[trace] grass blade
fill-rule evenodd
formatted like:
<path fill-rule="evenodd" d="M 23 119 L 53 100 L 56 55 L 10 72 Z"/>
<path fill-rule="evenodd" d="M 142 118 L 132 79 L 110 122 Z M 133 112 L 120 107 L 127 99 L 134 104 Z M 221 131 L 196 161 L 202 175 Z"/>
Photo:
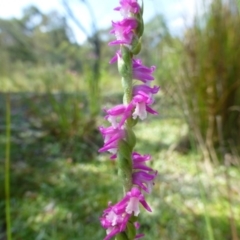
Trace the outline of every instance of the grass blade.
<path fill-rule="evenodd" d="M 6 213 L 6 221 L 7 235 L 7 239 L 9 240 L 13 239 L 11 237 L 11 226 L 10 207 L 10 139 L 11 135 L 10 128 L 11 123 L 10 112 L 10 96 L 8 93 L 6 96 L 6 150 L 5 169 L 5 201 L 6 205 L 5 209 Z"/>

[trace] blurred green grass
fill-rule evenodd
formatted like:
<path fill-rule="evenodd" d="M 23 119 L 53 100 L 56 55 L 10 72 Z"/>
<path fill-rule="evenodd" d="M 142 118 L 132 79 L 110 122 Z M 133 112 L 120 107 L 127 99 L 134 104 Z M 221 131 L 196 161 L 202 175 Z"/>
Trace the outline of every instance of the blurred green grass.
<path fill-rule="evenodd" d="M 99 222 L 99 218 L 109 201 L 116 202 L 121 196 L 121 187 L 118 182 L 116 164 L 108 159 L 106 154 L 97 155 L 97 149 L 102 143 L 95 134 L 91 140 L 95 145 L 88 144 L 78 136 L 53 134 L 46 125 L 40 124 L 45 116 L 31 110 L 34 104 L 39 108 L 46 108 L 45 95 L 38 95 L 37 102 L 35 94 L 31 97 L 23 91 L 20 93 L 11 93 L 12 118 L 11 185 L 11 210 L 13 239 L 40 240 L 79 239 L 88 240 L 103 239 L 105 233 Z M 156 118 L 150 116 L 146 122 L 139 123 L 135 128 L 136 134 L 139 140 L 136 149 L 143 154 L 151 153 L 153 157 L 152 166 L 158 170 L 158 176 L 152 195 L 147 196 L 147 200 L 153 209 L 153 213 L 142 212 L 140 217 L 141 231 L 145 233 L 145 239 L 181 240 L 190 239 L 197 240 L 208 239 L 207 227 L 205 217 L 207 211 L 213 232 L 214 238 L 220 240 L 231 239 L 230 210 L 231 206 L 235 218 L 234 222 L 239 233 L 240 229 L 240 197 L 238 184 L 240 179 L 239 169 L 220 166 L 206 166 L 194 146 L 184 154 L 174 150 L 177 142 L 189 132 L 186 125 L 181 117 L 170 118 L 162 114 L 167 112 L 172 117 L 176 112 L 171 113 L 171 107 L 166 105 L 168 99 L 157 99 L 156 107 L 160 112 L 160 117 Z M 104 105 L 111 105 L 119 101 L 121 97 L 118 92 L 106 92 L 102 93 Z M 4 132 L 4 122 L 0 120 L 0 161 L 3 166 L 5 137 Z M 4 193 L 1 185 L 0 194 L 0 225 L 4 230 Z M 231 203 L 229 206 L 229 192 L 227 191 L 225 174 L 227 170 L 231 180 Z M 3 117 L 5 111 L 4 105 L 0 105 L 0 112 Z M 0 181 L 3 182 L 3 169 L 0 168 Z M 102 123 L 103 119 L 100 115 L 96 122 Z M 4 103 L 4 94 L 0 94 L 1 102 Z M 4 231 L 1 231 L 0 239 L 4 239 Z M 71 96 L 75 102 L 74 94 L 69 94 L 70 104 Z M 205 202 L 201 194 L 201 190 L 204 194 Z M 160 104 L 165 100 L 165 105 Z M 60 101 L 59 106 L 64 103 Z"/>
<path fill-rule="evenodd" d="M 5 92 L 9 92 L 11 96 L 11 210 L 13 239 L 22 240 L 52 240 L 79 239 L 88 240 L 103 239 L 105 233 L 99 222 L 99 218 L 109 201 L 116 202 L 121 196 L 121 187 L 118 180 L 115 162 L 109 160 L 107 154 L 98 155 L 97 151 L 102 144 L 102 139 L 97 129 L 98 125 L 107 124 L 102 111 L 96 118 L 92 118 L 96 106 L 90 106 L 96 103 L 103 108 L 112 106 L 122 101 L 122 90 L 120 78 L 115 70 L 109 75 L 107 60 L 101 70 L 101 83 L 96 99 L 92 99 L 94 92 L 90 88 L 94 82 L 93 73 L 90 66 L 93 60 L 88 55 L 90 50 L 88 45 L 74 46 L 69 42 L 69 46 L 76 56 L 62 51 L 58 57 L 52 54 L 60 49 L 53 48 L 53 53 L 41 51 L 36 56 L 40 60 L 34 63 L 31 59 L 24 62 L 14 50 L 9 56 L 5 45 L 2 46 L 3 54 L 3 63 L 0 67 L 0 147 L 0 166 L 4 165 L 4 157 L 6 138 L 4 117 L 6 112 L 5 105 Z M 214 74 L 209 74 L 214 67 L 214 63 L 222 62 L 232 80 L 239 82 L 237 76 L 229 67 L 229 61 L 231 68 L 239 71 L 237 57 L 237 40 L 231 45 L 229 41 L 222 41 L 221 31 L 226 30 L 226 38 L 235 39 L 238 24 L 229 25 L 231 18 L 224 15 L 221 22 L 216 19 L 206 29 L 201 25 L 195 30 L 204 32 L 200 35 L 195 33 L 191 35 L 191 28 L 189 28 L 183 40 L 164 34 L 155 46 L 150 46 L 149 42 L 158 38 L 158 31 L 153 34 L 156 29 L 160 30 L 158 17 L 155 18 L 157 25 L 150 21 L 151 29 L 146 26 L 145 49 L 141 57 L 148 66 L 154 63 L 161 65 L 155 73 L 156 79 L 161 87 L 161 91 L 157 97 L 155 107 L 160 112 L 158 117 L 150 117 L 145 121 L 138 124 L 135 129 L 138 140 L 136 150 L 143 154 L 149 153 L 153 156 L 152 167 L 158 170 L 158 175 L 153 192 L 147 199 L 154 211 L 150 214 L 143 211 L 140 216 L 141 232 L 145 233 L 144 239 L 181 240 L 224 240 L 229 239 L 238 240 L 240 235 L 240 190 L 239 186 L 240 174 L 237 152 L 233 146 L 230 153 L 224 154 L 225 162 L 214 164 L 207 162 L 193 140 L 196 136 L 186 123 L 190 117 L 184 121 L 183 116 L 190 111 L 178 95 L 188 98 L 191 103 L 194 98 L 199 99 L 197 95 L 203 85 L 193 82 L 193 91 L 176 91 L 176 80 L 182 85 L 180 78 L 186 70 L 186 76 L 182 80 L 187 87 L 191 80 L 199 79 L 200 84 L 209 78 L 212 82 Z M 2 184 L 0 190 L 0 240 L 5 240 L 6 225 L 4 215 L 5 196 Z M 199 78 L 192 70 L 180 65 L 186 60 L 198 70 L 200 66 L 204 67 Z M 104 42 L 103 47 L 103 60 L 112 57 Z M 207 118 L 205 113 L 199 117 L 191 110 L 194 124 L 198 122 L 200 117 Z M 216 80 L 222 79 L 221 71 L 216 68 Z M 0 167 L 0 182 L 4 182 L 4 170 Z M 206 17 L 217 16 L 214 11 L 209 16 L 205 15 L 200 19 L 207 22 Z M 45 61 L 48 56 L 55 57 L 53 61 Z M 48 47 L 51 38 L 46 38 L 45 43 Z M 201 96 L 204 101 L 209 101 L 205 94 Z M 27 46 L 28 54 L 32 54 L 32 49 Z M 240 18 L 233 10 L 233 17 Z M 195 46 L 196 50 L 193 56 L 191 51 Z M 60 56 L 68 60 L 62 63 Z M 202 92 L 206 93 L 208 88 L 204 87 Z M 208 39 L 212 41 L 208 48 Z M 219 52 L 215 46 L 221 46 Z M 22 51 L 22 46 L 15 45 Z M 182 47 L 185 41 L 187 48 Z M 70 65 L 69 60 L 76 63 Z M 188 52 L 191 58 L 186 58 Z M 211 58 L 215 61 L 205 61 Z M 234 128 L 229 124 L 230 130 Z M 223 156 L 218 155 L 222 161 Z M 228 87 L 223 89 L 228 91 Z"/>

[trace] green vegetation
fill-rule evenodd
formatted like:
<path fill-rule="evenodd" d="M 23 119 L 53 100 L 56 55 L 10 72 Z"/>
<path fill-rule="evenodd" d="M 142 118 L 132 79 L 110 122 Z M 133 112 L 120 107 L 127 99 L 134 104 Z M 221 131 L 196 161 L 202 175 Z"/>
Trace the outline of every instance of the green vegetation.
<path fill-rule="evenodd" d="M 71 150 L 61 142 L 59 138 L 46 133 L 46 127 L 36 126 L 39 119 L 35 116 L 35 122 L 30 118 L 26 119 L 31 106 L 27 105 L 32 101 L 22 100 L 11 95 L 12 113 L 12 146 L 11 157 L 12 161 L 11 168 L 11 210 L 13 239 L 82 239 L 91 240 L 103 238 L 104 232 L 100 227 L 98 219 L 107 202 L 116 200 L 121 188 L 117 180 L 115 163 L 108 160 L 107 156 L 91 156 L 87 153 L 83 155 L 85 142 L 75 142 Z M 141 140 L 137 146 L 143 153 L 145 148 L 153 153 L 154 167 L 158 169 L 159 175 L 152 195 L 147 198 L 154 210 L 152 214 L 146 214 L 141 217 L 142 229 L 146 234 L 146 239 L 187 239 L 208 239 L 207 228 L 205 220 L 205 213 L 207 212 L 215 240 L 231 238 L 230 219 L 230 206 L 235 218 L 236 229 L 240 230 L 239 191 L 238 185 L 240 178 L 240 172 L 235 168 L 227 169 L 223 166 L 208 169 L 202 161 L 198 153 L 193 150 L 186 155 L 172 150 L 174 145 L 187 129 L 181 119 L 156 119 L 148 122 L 148 129 L 141 123 L 135 131 Z M 226 185 L 225 170 L 229 174 L 232 188 L 229 194 Z M 4 149 L 5 135 L 1 131 L 1 149 Z M 22 115 L 14 116 L 14 112 L 21 109 Z M 91 147 L 90 153 L 97 151 L 97 147 Z M 4 206 L 4 196 L 1 195 L 1 206 Z M 1 210 L 1 224 L 4 220 L 4 214 Z M 2 169 L 0 175 L 3 179 Z M 4 111 L 3 105 L 0 112 Z"/>
<path fill-rule="evenodd" d="M 206 154 L 205 157 L 210 159 L 216 163 L 219 161 L 224 162 L 224 154 L 231 154 L 235 151 L 239 151 L 240 141 L 239 143 L 240 130 L 239 117 L 240 95 L 240 66 L 238 61 L 240 54 L 239 48 L 240 36 L 238 29 L 240 22 L 240 17 L 236 5 L 232 3 L 228 5 L 220 0 L 215 0 L 211 5 L 209 10 L 205 13 L 205 18 L 196 18 L 194 26 L 187 30 L 182 46 L 181 51 L 183 56 L 178 63 L 179 75 L 174 77 L 176 86 L 176 97 L 181 104 L 183 111 L 191 129 L 194 131 L 196 140 Z"/>
<path fill-rule="evenodd" d="M 121 82 L 114 67 L 107 65 L 115 50 L 107 48 L 106 32 L 102 30 L 98 32 L 101 42 L 101 76 L 99 89 L 91 92 L 95 64 L 93 44 L 85 43 L 80 46 L 72 41 L 67 22 L 57 13 L 43 14 L 33 7 L 27 9 L 21 19 L 0 20 L 0 49 L 1 53 L 0 80 L 0 165 L 4 167 L 7 138 L 6 133 L 6 104 L 8 92 L 11 107 L 10 198 L 11 231 L 12 239 L 21 240 L 90 240 L 103 239 L 105 233 L 99 222 L 99 218 L 109 201 L 115 202 L 121 193 L 121 187 L 117 177 L 116 163 L 109 160 L 107 155 L 96 153 L 103 142 L 96 126 L 104 124 L 103 113 L 96 114 L 98 108 L 109 107 L 122 100 Z M 158 170 L 158 175 L 152 196 L 147 196 L 147 200 L 153 209 L 153 213 L 142 213 L 141 218 L 141 231 L 145 233 L 145 240 L 224 240 L 229 239 L 238 240 L 240 236 L 240 202 L 239 135 L 235 135 L 239 129 L 239 57 L 238 38 L 239 14 L 222 5 L 213 5 L 206 15 L 205 21 L 198 23 L 186 32 L 184 40 L 171 37 L 161 17 L 156 17 L 146 24 L 144 46 L 151 42 L 143 51 L 144 62 L 148 65 L 157 64 L 156 78 L 161 86 L 161 92 L 157 97 L 155 105 L 159 113 L 158 117 L 151 117 L 145 122 L 138 124 L 135 130 L 138 138 L 137 149 L 142 153 L 151 153 L 153 160 L 151 164 Z M 0 184 L 0 240 L 6 239 L 7 233 L 5 211 L 6 201 L 4 185 Z M 209 90 L 209 83 L 216 91 L 216 86 L 222 86 L 222 94 L 209 97 L 213 92 Z M 1 167 L 0 172 L 0 182 L 4 184 L 6 171 Z M 214 117 L 214 130 L 210 131 L 209 118 Z M 220 126 L 217 118 L 220 114 Z M 151 30 L 160 27 L 155 32 Z M 220 75 L 218 66 L 222 71 Z"/>

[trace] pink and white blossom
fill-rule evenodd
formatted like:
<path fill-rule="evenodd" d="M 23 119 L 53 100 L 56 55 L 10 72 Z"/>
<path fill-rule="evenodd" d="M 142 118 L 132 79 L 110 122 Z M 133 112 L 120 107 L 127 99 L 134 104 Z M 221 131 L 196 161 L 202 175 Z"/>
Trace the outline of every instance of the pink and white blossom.
<path fill-rule="evenodd" d="M 137 1 L 138 0 L 120 0 L 120 6 L 115 8 L 114 9 L 114 10 L 119 11 L 120 11 L 120 12 L 124 17 L 128 17 L 132 15 L 130 14 L 136 14 L 140 12 L 140 7 Z"/>
<path fill-rule="evenodd" d="M 134 152 L 132 153 L 133 169 L 138 170 L 153 171 L 153 169 L 147 166 L 146 163 L 146 162 L 151 160 L 151 155 L 147 154 L 146 155 L 142 155 L 136 152 Z"/>
<path fill-rule="evenodd" d="M 99 127 L 99 130 L 103 136 L 104 140 L 104 146 L 98 150 L 100 151 L 98 152 L 102 152 L 107 151 L 113 154 L 116 154 L 118 146 L 118 142 L 119 140 L 124 139 L 125 135 L 125 130 L 122 128 L 115 128 L 111 126 L 107 128 L 101 127 Z"/>
<path fill-rule="evenodd" d="M 134 32 L 135 29 L 137 28 L 138 24 L 137 20 L 134 18 L 126 18 L 121 21 L 117 22 L 112 22 L 113 29 L 109 32 L 112 34 L 114 34 L 117 40 L 112 41 L 108 44 L 111 45 L 116 45 L 123 44 L 129 47 L 130 47 L 135 33 Z"/>
<path fill-rule="evenodd" d="M 104 139 L 104 143 L 103 147 L 99 149 L 99 153 L 107 151 L 111 153 L 111 159 L 115 159 L 119 156 L 118 161 L 118 165 L 123 173 L 122 178 L 129 181 L 124 186 L 125 190 L 131 188 L 120 201 L 113 205 L 109 204 L 107 208 L 103 213 L 100 219 L 101 225 L 105 229 L 107 234 L 104 240 L 110 240 L 120 233 L 125 232 L 122 236 L 130 234 L 126 229 L 129 224 L 134 224 L 135 228 L 139 229 L 139 223 L 135 221 L 140 212 L 140 205 L 148 211 L 152 211 L 146 201 L 143 193 L 150 193 L 158 172 L 147 166 L 147 162 L 151 160 L 151 155 L 142 155 L 133 151 L 135 143 L 135 138 L 131 128 L 138 122 L 131 119 L 138 119 L 143 120 L 147 118 L 148 113 L 156 115 L 158 113 L 151 107 L 154 102 L 154 95 L 158 93 L 160 87 L 156 86 L 151 87 L 151 83 L 154 79 L 155 66 L 145 66 L 140 59 L 134 57 L 135 54 L 139 52 L 141 45 L 140 39 L 137 39 L 142 35 L 143 27 L 142 10 L 137 0 L 119 0 L 119 6 L 113 10 L 119 11 L 123 17 L 121 21 L 112 22 L 112 29 L 110 33 L 115 35 L 116 39 L 110 42 L 109 45 L 120 45 L 120 50 L 118 50 L 110 61 L 111 64 L 117 62 L 119 71 L 122 76 L 123 87 L 125 88 L 124 104 L 120 104 L 108 109 L 104 110 L 106 114 L 105 119 L 109 121 L 112 126 L 106 127 L 98 127 Z M 140 239 L 145 234 L 136 234 L 134 239 Z M 141 84 L 135 85 L 137 81 L 132 80 L 139 80 Z"/>
<path fill-rule="evenodd" d="M 139 80 L 144 83 L 147 84 L 154 80 L 153 74 L 156 68 L 155 66 L 148 67 L 142 64 L 142 61 L 139 59 L 134 59 L 133 57 L 132 62 L 132 67 L 133 75 L 133 79 Z M 117 51 L 110 61 L 109 63 L 111 64 L 117 62 L 117 61 L 122 59 L 121 52 L 119 51 Z"/>
<path fill-rule="evenodd" d="M 151 209 L 147 203 L 144 196 L 138 188 L 134 187 L 123 197 L 123 199 L 114 205 L 110 204 L 106 210 L 104 210 L 103 215 L 100 219 L 101 224 L 103 228 L 107 229 L 107 235 L 104 239 L 104 240 L 108 240 L 110 239 L 119 233 L 125 231 L 127 224 L 128 221 L 132 215 L 132 214 L 137 217 L 140 211 L 139 206 L 140 203 L 147 211 L 151 212 Z M 137 235 L 136 238 L 141 238 L 139 237 L 143 235 Z M 134 226 L 138 228 L 138 225 Z"/>
<path fill-rule="evenodd" d="M 157 175 L 157 171 L 151 172 L 139 171 L 132 173 L 132 182 L 135 186 L 136 185 L 146 192 L 149 193 L 151 193 L 153 185 L 154 185 L 154 179 L 155 179 Z"/>
<path fill-rule="evenodd" d="M 105 117 L 112 125 L 113 128 L 117 128 L 122 127 L 126 120 L 127 119 L 131 116 L 131 114 L 133 106 L 131 105 L 129 105 L 119 104 L 110 109 L 104 111 L 108 114 Z"/>
<path fill-rule="evenodd" d="M 132 61 L 133 77 L 133 79 L 141 80 L 144 83 L 148 83 L 149 85 L 149 81 L 153 81 L 154 80 L 153 73 L 155 71 L 156 67 L 154 66 L 148 67 L 143 65 L 141 60 L 139 59 L 134 59 L 133 57 Z"/>

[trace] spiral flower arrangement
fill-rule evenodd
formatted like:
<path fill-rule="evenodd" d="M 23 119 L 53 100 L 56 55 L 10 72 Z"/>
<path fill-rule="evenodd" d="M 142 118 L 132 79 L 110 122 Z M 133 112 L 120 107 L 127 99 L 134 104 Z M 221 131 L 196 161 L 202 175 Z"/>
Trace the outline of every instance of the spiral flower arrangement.
<path fill-rule="evenodd" d="M 106 231 L 106 236 L 103 240 L 108 240 L 114 237 L 118 240 L 129 240 L 138 239 L 144 236 L 144 234 L 138 234 L 137 231 L 140 226 L 137 220 L 140 212 L 139 204 L 142 204 L 143 208 L 150 212 L 152 211 L 150 207 L 146 202 L 145 195 L 151 193 L 154 180 L 158 172 L 147 166 L 147 162 L 151 160 L 151 156 L 147 154 L 142 155 L 134 150 L 136 139 L 133 128 L 139 120 L 145 120 L 148 114 L 156 115 L 157 113 L 152 107 L 154 100 L 154 95 L 158 93 L 160 87 L 156 86 L 151 87 L 151 83 L 154 79 L 153 74 L 155 70 L 155 66 L 148 67 L 143 65 L 142 61 L 135 56 L 141 51 L 141 41 L 144 30 L 143 15 L 143 1 L 140 7 L 140 5 L 137 0 L 120 0 L 120 5 L 114 9 L 122 15 L 123 19 L 116 22 L 112 22 L 112 29 L 110 33 L 115 35 L 116 40 L 110 42 L 109 46 L 119 45 L 120 48 L 109 62 L 112 64 L 117 62 L 119 72 L 122 78 L 123 94 L 123 103 L 105 110 L 106 114 L 105 119 L 109 121 L 111 125 L 108 127 L 98 127 L 104 139 L 104 143 L 103 147 L 99 149 L 99 153 L 107 151 L 111 154 L 110 158 L 117 162 L 119 176 L 122 182 L 124 190 L 123 198 L 115 204 L 109 203 L 108 207 L 104 210 L 100 220 L 102 226 Z"/>

